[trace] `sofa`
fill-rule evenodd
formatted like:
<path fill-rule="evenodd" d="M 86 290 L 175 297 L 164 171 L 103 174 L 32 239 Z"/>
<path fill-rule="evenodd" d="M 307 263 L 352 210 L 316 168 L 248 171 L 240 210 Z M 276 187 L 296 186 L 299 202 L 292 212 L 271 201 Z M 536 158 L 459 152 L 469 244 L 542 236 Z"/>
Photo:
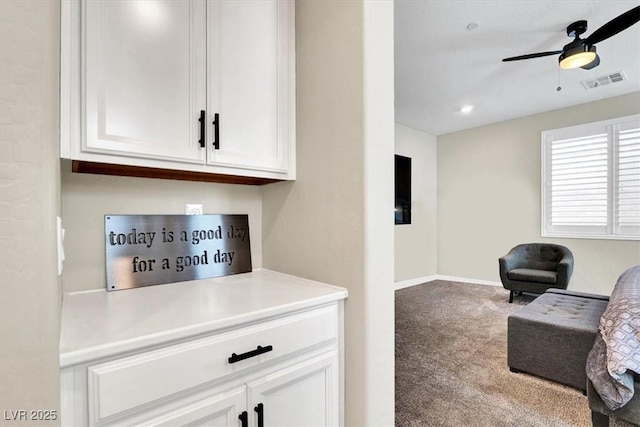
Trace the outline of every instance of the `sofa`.
<path fill-rule="evenodd" d="M 640 424 L 640 265 L 623 272 L 618 280 L 610 297 L 556 289 L 550 289 L 535 300 L 508 317 L 507 357 L 509 368 L 515 372 L 525 372 L 577 388 L 587 395 L 594 427 L 608 426 L 609 416 L 635 424 Z"/>

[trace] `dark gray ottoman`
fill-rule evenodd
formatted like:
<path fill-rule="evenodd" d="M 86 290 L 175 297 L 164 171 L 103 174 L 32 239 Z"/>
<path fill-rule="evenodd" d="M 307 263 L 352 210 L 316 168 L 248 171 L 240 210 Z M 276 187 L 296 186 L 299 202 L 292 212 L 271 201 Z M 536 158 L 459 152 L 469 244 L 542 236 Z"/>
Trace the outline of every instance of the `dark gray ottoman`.
<path fill-rule="evenodd" d="M 525 372 L 573 387 L 585 392 L 587 383 L 585 368 L 587 356 L 592 347 L 598 328 L 600 318 L 608 303 L 608 296 L 588 294 L 556 289 L 550 289 L 523 308 L 511 314 L 508 318 L 508 365 L 512 371 Z"/>

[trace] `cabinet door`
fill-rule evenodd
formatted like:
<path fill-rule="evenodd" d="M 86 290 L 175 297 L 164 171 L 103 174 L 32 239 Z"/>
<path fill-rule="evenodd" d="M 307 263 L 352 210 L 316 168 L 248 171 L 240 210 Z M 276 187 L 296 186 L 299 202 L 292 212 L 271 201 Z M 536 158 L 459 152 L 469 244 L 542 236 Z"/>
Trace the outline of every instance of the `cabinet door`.
<path fill-rule="evenodd" d="M 336 350 L 325 354 L 300 363 L 266 376 L 258 380 L 248 383 L 248 390 L 250 425 L 260 425 L 258 417 L 263 417 L 263 426 L 296 427 L 339 426 L 339 397 L 338 356 Z"/>
<path fill-rule="evenodd" d="M 199 146 L 200 130 L 199 123 L 200 111 L 206 109 L 206 16 L 204 0 L 175 1 L 169 0 L 143 1 L 91 1 L 82 2 L 84 70 L 84 107 L 82 149 L 83 151 L 204 164 L 206 149 Z"/>
<path fill-rule="evenodd" d="M 198 426 L 217 427 L 237 427 L 240 425 L 239 416 L 245 409 L 246 398 L 245 387 L 243 386 L 233 390 L 215 395 L 184 407 L 177 409 L 137 425 L 141 427 L 170 427 L 187 426 L 194 427 Z"/>
<path fill-rule="evenodd" d="M 251 0 L 241 1 L 208 1 L 208 72 L 209 94 L 207 111 L 209 118 L 208 163 L 217 166 L 286 173 L 289 167 L 288 162 L 294 142 L 295 105 L 294 74 L 294 2 L 287 0 Z M 216 128 L 213 124 L 214 113 L 218 113 L 218 146 L 214 147 L 214 139 Z"/>

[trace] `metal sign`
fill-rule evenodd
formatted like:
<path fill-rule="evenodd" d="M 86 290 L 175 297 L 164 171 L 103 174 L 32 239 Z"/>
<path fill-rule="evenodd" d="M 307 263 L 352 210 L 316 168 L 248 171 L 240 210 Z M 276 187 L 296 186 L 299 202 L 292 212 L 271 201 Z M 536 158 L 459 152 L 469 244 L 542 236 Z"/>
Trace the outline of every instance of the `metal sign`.
<path fill-rule="evenodd" d="M 248 215 L 105 215 L 106 262 L 107 290 L 111 291 L 160 284 L 222 276 L 252 271 L 248 219 Z"/>

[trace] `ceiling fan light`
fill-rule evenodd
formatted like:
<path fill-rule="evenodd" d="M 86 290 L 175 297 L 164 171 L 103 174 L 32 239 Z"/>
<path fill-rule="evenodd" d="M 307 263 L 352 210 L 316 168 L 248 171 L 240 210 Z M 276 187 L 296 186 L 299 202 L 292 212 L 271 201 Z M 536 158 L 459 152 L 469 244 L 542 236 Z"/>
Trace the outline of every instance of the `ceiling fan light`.
<path fill-rule="evenodd" d="M 592 62 L 597 58 L 595 46 L 589 47 L 585 45 L 581 45 L 563 52 L 559 58 L 559 64 L 562 69 L 573 69 L 582 67 Z"/>

